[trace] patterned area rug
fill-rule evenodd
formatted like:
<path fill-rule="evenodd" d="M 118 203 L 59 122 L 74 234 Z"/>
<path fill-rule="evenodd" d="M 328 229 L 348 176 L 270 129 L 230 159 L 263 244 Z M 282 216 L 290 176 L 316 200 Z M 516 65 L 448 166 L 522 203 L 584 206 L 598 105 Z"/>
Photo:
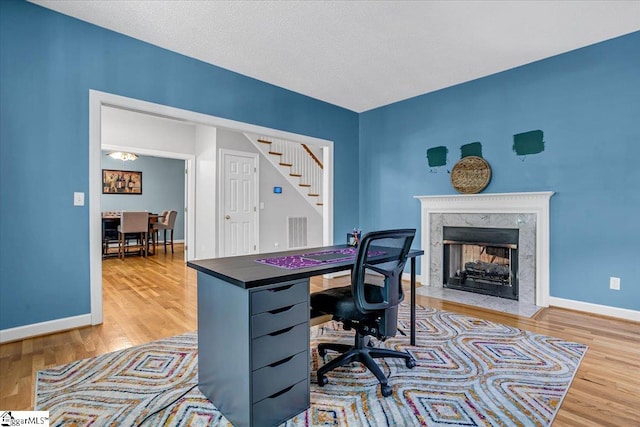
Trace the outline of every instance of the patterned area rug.
<path fill-rule="evenodd" d="M 587 349 L 585 345 L 524 331 L 511 327 L 463 315 L 417 306 L 417 347 L 408 346 L 408 337 L 400 335 L 377 345 L 408 351 L 417 359 L 417 367 L 409 371 L 401 360 L 378 360 L 394 389 L 392 397 L 382 398 L 375 377 L 356 363 L 328 373 L 329 384 L 321 388 L 316 385 L 315 371 L 324 361 L 318 359 L 316 343 L 326 341 L 352 343 L 353 332 L 343 331 L 338 323 L 332 322 L 312 328 L 311 385 L 311 408 L 282 425 L 287 427 L 310 426 L 549 426 L 553 420 Z M 50 410 L 50 425 L 187 426 L 227 426 L 231 425 L 195 386 L 197 382 L 197 333 L 190 333 L 37 372 L 35 410 Z M 409 306 L 402 305 L 399 327 L 409 331 Z M 169 408 L 156 414 L 152 413 L 170 403 Z M 330 351 L 326 357 L 336 357 Z"/>

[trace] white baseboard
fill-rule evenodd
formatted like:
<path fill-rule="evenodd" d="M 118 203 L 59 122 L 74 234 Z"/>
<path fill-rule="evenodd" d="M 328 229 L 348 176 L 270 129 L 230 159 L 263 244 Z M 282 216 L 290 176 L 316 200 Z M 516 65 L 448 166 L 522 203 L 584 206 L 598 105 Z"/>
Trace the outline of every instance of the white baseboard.
<path fill-rule="evenodd" d="M 77 316 L 60 319 L 22 326 L 8 329 L 0 330 L 0 343 L 3 343 L 20 340 L 36 336 L 58 332 L 75 328 L 91 325 L 91 314 L 86 314 Z"/>
<path fill-rule="evenodd" d="M 614 307 L 566 299 L 554 297 L 550 297 L 549 302 L 550 306 L 565 308 L 580 311 L 601 315 L 639 322 L 640 322 L 640 311 L 633 310 Z"/>

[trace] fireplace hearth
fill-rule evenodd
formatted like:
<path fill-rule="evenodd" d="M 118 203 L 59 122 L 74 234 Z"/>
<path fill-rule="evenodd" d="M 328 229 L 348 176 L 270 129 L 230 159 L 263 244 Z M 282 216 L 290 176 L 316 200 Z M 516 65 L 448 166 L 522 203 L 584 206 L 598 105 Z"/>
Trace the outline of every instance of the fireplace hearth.
<path fill-rule="evenodd" d="M 445 227 L 443 229 L 443 287 L 518 300 L 518 248 L 519 230 L 503 228 L 465 227 Z"/>

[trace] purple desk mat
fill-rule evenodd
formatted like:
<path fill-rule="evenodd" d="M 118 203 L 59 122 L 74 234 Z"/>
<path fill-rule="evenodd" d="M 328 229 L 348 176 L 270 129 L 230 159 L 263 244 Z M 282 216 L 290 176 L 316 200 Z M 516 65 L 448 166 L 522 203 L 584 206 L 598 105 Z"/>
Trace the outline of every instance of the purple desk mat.
<path fill-rule="evenodd" d="M 336 263 L 355 258 L 355 256 L 358 248 L 350 247 L 349 248 L 330 250 L 279 257 L 257 259 L 256 262 L 290 270 L 306 268 L 325 264 Z M 312 259 L 307 257 L 314 256 L 330 255 L 331 254 L 342 254 L 344 256 L 331 259 L 321 260 Z M 379 250 L 374 251 L 369 251 L 367 256 L 373 256 L 382 255 L 386 252 Z"/>

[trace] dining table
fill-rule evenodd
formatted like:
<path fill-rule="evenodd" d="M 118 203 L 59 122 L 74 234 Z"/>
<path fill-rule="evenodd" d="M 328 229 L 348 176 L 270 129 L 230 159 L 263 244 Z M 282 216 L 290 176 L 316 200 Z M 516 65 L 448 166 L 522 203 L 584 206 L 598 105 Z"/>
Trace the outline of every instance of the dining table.
<path fill-rule="evenodd" d="M 119 211 L 107 211 L 102 213 L 102 251 L 103 257 L 117 254 L 109 254 L 108 249 L 109 249 L 108 244 L 111 239 L 108 238 L 109 231 L 116 230 L 116 241 L 117 239 L 117 229 L 120 224 L 120 220 L 121 216 Z M 151 246 L 147 238 L 145 250 L 147 255 L 156 255 L 156 239 L 153 224 L 159 222 L 159 214 L 155 213 L 149 213 L 149 233 L 151 237 Z M 153 248 L 152 252 L 149 248 Z"/>

